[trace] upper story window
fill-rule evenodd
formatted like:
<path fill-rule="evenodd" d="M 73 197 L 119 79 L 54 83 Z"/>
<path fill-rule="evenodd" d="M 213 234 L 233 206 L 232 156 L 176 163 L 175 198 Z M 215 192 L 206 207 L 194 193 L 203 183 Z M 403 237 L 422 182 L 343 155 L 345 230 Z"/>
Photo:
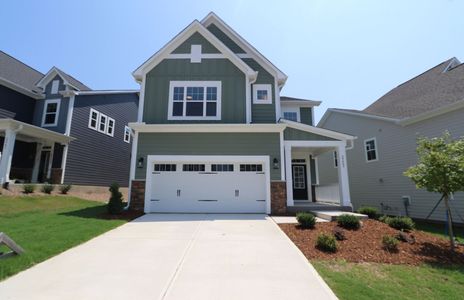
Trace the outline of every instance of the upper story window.
<path fill-rule="evenodd" d="M 60 105 L 60 100 L 58 99 L 54 99 L 50 100 L 45 100 L 45 102 L 42 120 L 42 127 L 50 127 L 57 126 L 58 122 L 58 118 Z"/>
<path fill-rule="evenodd" d="M 271 87 L 273 87 L 269 84 L 254 84 L 253 87 L 253 103 L 256 104 L 272 104 L 272 94 Z"/>
<path fill-rule="evenodd" d="M 130 139 L 131 131 L 130 127 L 126 126 L 125 125 L 124 136 L 124 142 L 129 143 L 130 143 Z"/>
<path fill-rule="evenodd" d="M 88 127 L 91 129 L 95 130 L 110 136 L 112 137 L 114 136 L 115 126 L 115 120 L 112 118 L 92 108 L 91 107 L 90 111 Z"/>
<path fill-rule="evenodd" d="M 169 100 L 168 115 L 168 120 L 221 120 L 221 81 L 171 81 L 170 84 Z"/>
<path fill-rule="evenodd" d="M 56 94 L 58 93 L 59 85 L 59 80 L 54 80 L 52 81 L 51 94 Z"/>
<path fill-rule="evenodd" d="M 365 149 L 366 160 L 367 162 L 376 161 L 378 160 L 378 155 L 377 151 L 376 140 L 375 138 L 371 138 L 364 141 Z"/>
<path fill-rule="evenodd" d="M 284 119 L 296 122 L 298 122 L 298 116 L 297 112 L 283 112 L 283 115 Z"/>

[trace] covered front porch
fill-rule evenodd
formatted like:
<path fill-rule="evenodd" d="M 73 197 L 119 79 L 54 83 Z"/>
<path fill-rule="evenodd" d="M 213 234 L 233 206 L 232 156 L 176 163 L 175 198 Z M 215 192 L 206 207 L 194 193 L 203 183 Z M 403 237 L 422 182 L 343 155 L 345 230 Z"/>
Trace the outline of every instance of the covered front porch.
<path fill-rule="evenodd" d="M 346 155 L 346 141 L 313 141 L 293 140 L 284 142 L 286 189 L 287 210 L 290 212 L 320 210 L 351 210 L 351 204 Z M 325 153 L 332 153 L 337 162 L 338 183 L 327 185 L 320 185 L 318 175 L 319 171 L 318 156 Z"/>
<path fill-rule="evenodd" d="M 0 119 L 0 145 L 2 145 L 0 156 L 0 184 L 12 182 L 43 182 L 62 183 L 63 171 L 66 159 L 66 149 L 73 138 L 65 135 L 29 124 L 12 119 Z"/>

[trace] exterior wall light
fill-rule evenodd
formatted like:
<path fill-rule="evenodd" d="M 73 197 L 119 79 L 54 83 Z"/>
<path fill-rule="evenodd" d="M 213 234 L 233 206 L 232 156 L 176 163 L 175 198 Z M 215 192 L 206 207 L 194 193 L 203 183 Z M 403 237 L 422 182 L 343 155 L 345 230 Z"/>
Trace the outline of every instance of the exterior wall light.
<path fill-rule="evenodd" d="M 145 158 L 141 157 L 138 159 L 137 166 L 139 168 L 143 168 L 144 163 L 144 159 Z"/>
<path fill-rule="evenodd" d="M 279 169 L 280 165 L 279 164 L 279 160 L 276 158 L 274 158 L 273 161 L 273 168 L 275 169 Z"/>

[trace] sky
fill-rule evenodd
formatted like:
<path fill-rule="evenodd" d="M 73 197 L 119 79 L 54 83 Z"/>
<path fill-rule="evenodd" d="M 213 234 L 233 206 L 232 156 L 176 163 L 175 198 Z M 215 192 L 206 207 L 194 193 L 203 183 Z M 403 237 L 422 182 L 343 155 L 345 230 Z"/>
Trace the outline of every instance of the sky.
<path fill-rule="evenodd" d="M 0 49 L 45 74 L 52 66 L 57 66 L 94 89 L 137 89 L 138 85 L 130 73 L 195 19 L 200 20 L 212 10 L 287 75 L 288 80 L 280 95 L 323 101 L 316 111 L 317 121 L 329 107 L 362 109 L 399 84 L 452 57 L 464 60 L 464 1 L 441 0 L 315 1 L 311 0 L 301 1 L 255 1 L 251 0 L 139 1 L 100 0 L 58 1 L 32 1 L 16 0 L 2 3 L 0 14 Z"/>

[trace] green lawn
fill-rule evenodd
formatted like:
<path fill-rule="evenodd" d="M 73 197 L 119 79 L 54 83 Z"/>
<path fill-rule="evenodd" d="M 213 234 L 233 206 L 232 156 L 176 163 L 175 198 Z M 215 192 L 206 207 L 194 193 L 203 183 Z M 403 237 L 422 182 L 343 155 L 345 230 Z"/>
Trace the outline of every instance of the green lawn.
<path fill-rule="evenodd" d="M 0 232 L 4 232 L 26 250 L 25 254 L 0 260 L 0 280 L 4 279 L 51 257 L 63 251 L 127 222 L 123 220 L 109 220 L 100 218 L 101 214 L 105 212 L 106 206 L 99 202 L 83 200 L 74 197 L 58 196 L 47 196 L 13 197 L 0 196 Z M 0 251 L 5 251 L 4 247 Z"/>
<path fill-rule="evenodd" d="M 464 299 L 464 266 L 452 266 L 448 267 L 427 265 L 417 266 L 393 265 L 370 263 L 359 264 L 342 261 L 310 261 L 339 298 L 343 300 L 354 299 L 358 300 L 367 299 L 418 299 L 422 300 L 429 299 Z M 440 225 L 421 222 L 416 224 L 415 228 L 448 238 L 444 234 L 444 225 Z M 462 240 L 464 236 L 463 228 L 456 228 L 456 235 Z"/>

